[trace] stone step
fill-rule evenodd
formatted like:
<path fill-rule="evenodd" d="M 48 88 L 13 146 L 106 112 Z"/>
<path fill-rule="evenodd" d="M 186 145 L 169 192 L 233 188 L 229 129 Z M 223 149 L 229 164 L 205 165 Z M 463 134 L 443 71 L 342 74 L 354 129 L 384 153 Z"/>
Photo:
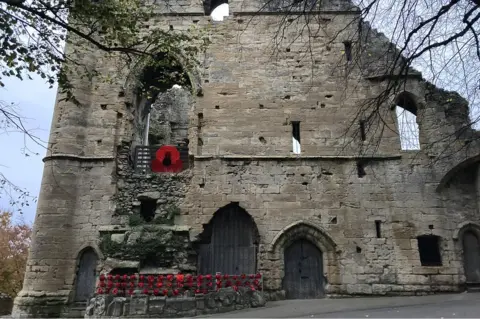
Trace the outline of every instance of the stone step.
<path fill-rule="evenodd" d="M 467 292 L 480 292 L 480 282 L 467 282 L 466 284 Z"/>

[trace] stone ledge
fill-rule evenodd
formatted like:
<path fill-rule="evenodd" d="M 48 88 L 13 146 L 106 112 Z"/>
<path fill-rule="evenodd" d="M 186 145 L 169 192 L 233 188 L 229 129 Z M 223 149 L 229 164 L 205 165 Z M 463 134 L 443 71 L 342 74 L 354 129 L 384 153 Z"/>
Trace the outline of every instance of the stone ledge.
<path fill-rule="evenodd" d="M 45 156 L 42 160 L 44 163 L 51 160 L 62 159 L 67 160 L 88 161 L 111 161 L 115 160 L 115 156 L 82 156 L 74 154 L 55 154 L 53 155 Z"/>
<path fill-rule="evenodd" d="M 392 155 L 385 155 L 363 156 L 337 156 L 333 155 L 305 156 L 298 156 L 290 155 L 286 156 L 264 155 L 266 156 L 260 155 L 261 156 L 255 155 L 208 155 L 194 156 L 195 160 L 213 160 L 217 159 L 224 160 L 275 160 L 279 161 L 302 160 L 356 160 L 360 159 L 383 160 L 393 160 L 402 158 L 402 154 L 394 154 Z"/>
<path fill-rule="evenodd" d="M 144 224 L 137 226 L 145 226 L 153 228 L 166 230 L 170 230 L 174 232 L 190 232 L 188 231 L 192 228 L 188 226 L 172 225 L 154 224 L 150 224 L 146 223 L 148 224 Z M 108 225 L 106 226 L 101 226 L 98 228 L 101 233 L 121 233 L 134 229 L 136 227 L 124 226 Z"/>

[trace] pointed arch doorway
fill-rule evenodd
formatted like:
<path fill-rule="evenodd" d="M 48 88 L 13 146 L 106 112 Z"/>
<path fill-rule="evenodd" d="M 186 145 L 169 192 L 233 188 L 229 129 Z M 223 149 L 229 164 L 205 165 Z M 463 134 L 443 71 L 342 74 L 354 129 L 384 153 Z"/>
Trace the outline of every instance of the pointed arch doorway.
<path fill-rule="evenodd" d="M 232 203 L 218 210 L 214 215 L 210 222 L 204 228 L 200 241 L 198 259 L 198 272 L 204 274 L 213 274 L 217 272 L 228 274 L 251 274 L 256 272 L 256 258 L 258 243 L 258 230 L 252 217 L 242 208 L 236 203 Z"/>
<path fill-rule="evenodd" d="M 96 269 L 98 260 L 98 256 L 93 248 L 88 248 L 81 252 L 80 255 L 76 277 L 75 292 L 75 302 L 83 302 L 87 301 L 93 295 L 95 291 L 96 275 Z"/>
<path fill-rule="evenodd" d="M 284 257 L 284 265 L 285 275 L 283 281 L 283 290 L 285 290 L 287 299 L 307 299 L 320 298 L 325 295 L 324 289 L 323 260 L 322 252 L 312 243 L 308 240 L 304 239 L 298 239 L 285 248 Z"/>
<path fill-rule="evenodd" d="M 480 241 L 477 233 L 471 230 L 468 230 L 463 233 L 462 243 L 463 247 L 464 267 L 467 285 L 476 284 L 480 284 Z"/>

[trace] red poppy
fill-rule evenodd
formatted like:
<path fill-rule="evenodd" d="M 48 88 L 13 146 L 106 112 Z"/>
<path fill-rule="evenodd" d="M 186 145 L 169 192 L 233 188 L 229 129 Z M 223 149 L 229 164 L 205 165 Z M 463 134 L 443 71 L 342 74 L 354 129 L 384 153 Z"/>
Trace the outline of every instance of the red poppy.
<path fill-rule="evenodd" d="M 132 295 L 134 294 L 134 289 L 129 289 L 129 294 Z"/>
<path fill-rule="evenodd" d="M 192 275 L 188 274 L 190 275 L 188 275 L 185 277 L 187 282 L 189 282 L 193 281 L 193 279 Z"/>
<path fill-rule="evenodd" d="M 167 279 L 168 281 L 172 281 L 173 279 L 173 275 L 169 274 L 171 275 L 167 275 Z"/>
<path fill-rule="evenodd" d="M 195 292 L 196 294 L 200 294 L 201 292 L 200 288 L 199 290 L 198 288 Z"/>
<path fill-rule="evenodd" d="M 254 280 L 254 285 L 258 286 L 259 285 L 259 281 L 258 280 Z"/>
<path fill-rule="evenodd" d="M 115 287 L 112 291 L 113 296 L 114 295 L 117 295 L 118 293 L 118 289 L 116 288 Z"/>
<path fill-rule="evenodd" d="M 233 280 L 237 280 L 238 276 L 236 275 L 235 274 L 232 278 Z"/>
<path fill-rule="evenodd" d="M 116 275 L 115 276 L 115 280 L 119 280 L 120 279 L 120 275 L 118 274 Z"/>
<path fill-rule="evenodd" d="M 115 282 L 115 287 L 117 288 L 121 288 L 119 287 L 121 286 L 119 282 L 117 282 L 116 284 Z"/>
<path fill-rule="evenodd" d="M 97 290 L 97 294 L 103 294 L 104 292 L 105 291 L 101 288 L 98 288 Z"/>
<path fill-rule="evenodd" d="M 159 290 L 158 289 L 154 289 L 153 292 L 155 296 L 158 296 L 159 294 Z"/>
<path fill-rule="evenodd" d="M 159 281 L 163 281 L 164 277 L 163 275 L 159 275 L 157 279 Z"/>
<path fill-rule="evenodd" d="M 102 280 L 99 284 L 100 287 L 105 287 L 106 285 L 107 284 L 103 281 Z"/>
<path fill-rule="evenodd" d="M 216 274 L 215 278 L 217 279 L 221 279 L 221 275 L 220 274 Z"/>
<path fill-rule="evenodd" d="M 161 282 L 159 282 L 155 285 L 159 288 L 161 288 L 163 285 L 163 283 Z"/>
<path fill-rule="evenodd" d="M 140 281 L 144 281 L 144 275 L 140 275 L 139 278 Z"/>
<path fill-rule="evenodd" d="M 182 274 L 177 274 L 176 279 L 178 282 L 183 282 L 184 280 L 184 275 Z"/>
<path fill-rule="evenodd" d="M 99 278 L 101 280 L 99 281 L 104 281 L 105 279 L 105 275 L 103 274 L 101 274 Z"/>
<path fill-rule="evenodd" d="M 113 276 L 110 274 L 108 274 L 107 278 L 109 279 L 107 280 L 112 280 Z"/>
<path fill-rule="evenodd" d="M 135 275 L 131 275 L 130 278 L 131 281 L 136 280 L 136 276 Z"/>
<path fill-rule="evenodd" d="M 229 275 L 227 274 L 226 274 L 222 277 L 225 279 L 229 279 Z"/>
<path fill-rule="evenodd" d="M 244 275 L 243 273 L 241 276 L 242 279 L 245 279 L 246 277 L 245 273 Z"/>
<path fill-rule="evenodd" d="M 168 290 L 166 289 L 163 290 L 163 295 L 166 296 L 168 295 Z"/>
<path fill-rule="evenodd" d="M 148 279 L 149 282 L 153 282 L 154 280 L 154 278 L 151 274 L 150 276 L 149 274 Z"/>
<path fill-rule="evenodd" d="M 197 278 L 198 281 L 202 281 L 203 280 L 203 276 L 201 275 L 200 274 Z"/>
<path fill-rule="evenodd" d="M 143 288 L 144 287 L 144 283 L 143 282 L 139 282 L 138 285 L 138 287 Z"/>
<path fill-rule="evenodd" d="M 259 279 L 263 276 L 259 273 L 257 273 L 255 277 L 258 279 Z"/>
<path fill-rule="evenodd" d="M 143 295 L 144 294 L 148 295 L 149 293 L 149 291 L 146 287 L 143 291 Z"/>
<path fill-rule="evenodd" d="M 151 166 L 151 170 L 154 172 L 180 172 L 182 168 L 182 162 L 180 159 L 180 154 L 177 149 L 173 146 L 165 145 L 160 148 L 156 153 L 156 158 L 152 161 Z"/>
<path fill-rule="evenodd" d="M 123 282 L 121 284 L 122 289 L 125 289 L 127 287 L 127 283 Z"/>
<path fill-rule="evenodd" d="M 212 279 L 212 275 L 211 274 L 207 274 L 209 275 L 206 275 L 206 279 L 208 280 L 211 280 Z"/>
<path fill-rule="evenodd" d="M 134 282 L 130 282 L 129 286 L 132 288 L 136 287 L 135 286 L 135 283 Z"/>
<path fill-rule="evenodd" d="M 233 286 L 233 289 L 236 291 L 238 291 L 238 287 L 237 286 Z"/>
<path fill-rule="evenodd" d="M 252 273 L 249 277 L 250 279 L 254 279 L 255 277 L 254 273 L 253 275 Z"/>
<path fill-rule="evenodd" d="M 108 289 L 109 288 L 112 288 L 113 286 L 113 282 L 111 281 L 110 280 L 107 284 Z"/>
<path fill-rule="evenodd" d="M 179 290 L 178 289 L 174 289 L 173 292 L 173 293 L 176 297 L 179 293 Z"/>
<path fill-rule="evenodd" d="M 127 276 L 126 274 L 122 276 L 122 280 L 125 281 L 129 280 L 128 279 L 128 274 Z"/>

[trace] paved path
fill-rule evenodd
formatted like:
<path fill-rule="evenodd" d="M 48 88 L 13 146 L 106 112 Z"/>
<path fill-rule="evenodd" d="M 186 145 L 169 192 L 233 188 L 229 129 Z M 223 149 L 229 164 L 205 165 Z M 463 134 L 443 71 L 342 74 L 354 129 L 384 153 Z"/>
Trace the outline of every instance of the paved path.
<path fill-rule="evenodd" d="M 400 297 L 382 297 L 304 300 L 292 300 L 273 302 L 269 302 L 266 307 L 208 316 L 202 316 L 208 318 L 322 318 L 480 318 L 480 293 L 463 293 L 459 294 L 447 294 L 426 296 Z"/>

